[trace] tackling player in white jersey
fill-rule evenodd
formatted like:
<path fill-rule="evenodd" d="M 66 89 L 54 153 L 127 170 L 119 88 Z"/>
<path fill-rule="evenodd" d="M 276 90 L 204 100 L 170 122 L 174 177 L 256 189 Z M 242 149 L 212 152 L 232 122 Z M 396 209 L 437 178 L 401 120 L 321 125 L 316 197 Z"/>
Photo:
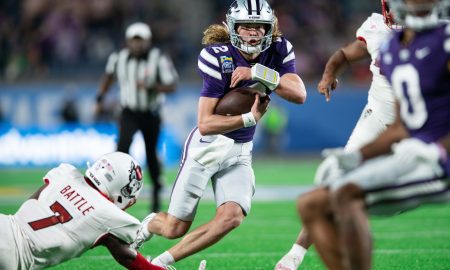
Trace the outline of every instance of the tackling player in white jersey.
<path fill-rule="evenodd" d="M 370 69 L 373 75 L 372 82 L 368 94 L 368 101 L 345 147 L 349 151 L 356 150 L 375 139 L 380 134 L 395 120 L 394 97 L 391 87 L 385 77 L 381 74 L 378 59 L 380 45 L 389 37 L 393 28 L 397 26 L 394 21 L 386 0 L 381 0 L 382 8 L 382 14 L 374 13 L 360 26 L 356 33 L 356 40 L 335 52 L 330 58 L 327 63 L 321 80 L 318 85 L 318 91 L 325 96 L 326 100 L 330 101 L 331 91 L 336 89 L 338 82 L 337 78 L 350 64 L 371 57 Z M 287 270 L 298 269 L 307 250 L 312 244 L 306 231 L 302 230 L 290 251 L 282 257 L 275 267 L 276 270 Z M 331 175 L 325 175 L 322 165 L 318 169 L 316 175 L 315 183 L 321 183 L 329 179 Z M 336 161 L 330 157 L 325 160 L 322 164 L 327 164 Z"/>
<path fill-rule="evenodd" d="M 133 241 L 140 224 L 137 219 L 123 211 L 135 203 L 143 184 L 141 168 L 131 156 L 120 152 L 114 152 L 103 156 L 94 163 L 92 167 L 88 168 L 84 176 L 73 166 L 69 164 L 63 164 L 49 171 L 44 177 L 44 185 L 22 204 L 19 210 L 13 215 L 0 215 L 0 270 L 19 270 L 40 269 L 60 263 L 79 256 L 89 249 L 101 245 L 105 246 L 111 253 L 115 260 L 128 269 L 141 269 L 160 270 L 165 269 L 148 262 L 139 252 L 129 248 L 129 244 Z"/>

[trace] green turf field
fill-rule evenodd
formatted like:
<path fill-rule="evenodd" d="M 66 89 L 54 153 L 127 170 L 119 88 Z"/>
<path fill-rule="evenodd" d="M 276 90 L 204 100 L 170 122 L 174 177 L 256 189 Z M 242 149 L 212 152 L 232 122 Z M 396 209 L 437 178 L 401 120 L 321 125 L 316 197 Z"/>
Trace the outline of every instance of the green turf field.
<path fill-rule="evenodd" d="M 300 228 L 300 224 L 295 213 L 295 203 L 290 201 L 255 202 L 252 207 L 252 211 L 242 225 L 216 245 L 175 265 L 179 270 L 196 270 L 201 259 L 206 259 L 208 263 L 207 269 L 216 270 L 262 269 L 267 270 L 273 269 L 274 264 L 291 246 Z M 375 243 L 374 269 L 450 269 L 450 205 L 447 206 L 427 206 L 405 214 L 391 218 L 372 218 L 371 222 Z M 310 183 L 317 161 L 301 160 L 275 161 L 266 160 L 255 162 L 255 172 L 257 179 L 257 186 L 290 185 L 305 185 Z M 45 171 L 27 170 L 1 170 L 0 175 L 0 213 L 12 213 L 19 207 L 20 197 L 24 197 L 39 184 L 39 180 Z M 121 269 L 103 247 L 86 252 L 82 257 L 62 264 L 51 269 Z M 142 248 L 142 254 L 155 256 L 169 247 L 177 240 L 166 240 L 156 236 Z M 214 215 L 215 207 L 212 201 L 201 202 L 194 227 L 206 221 Z M 308 253 L 301 269 L 324 269 L 316 253 L 313 251 Z M 147 213 L 148 205 L 142 201 L 131 208 L 129 212 L 139 218 L 143 218 Z M 177 170 L 167 170 L 166 179 L 174 179 Z"/>

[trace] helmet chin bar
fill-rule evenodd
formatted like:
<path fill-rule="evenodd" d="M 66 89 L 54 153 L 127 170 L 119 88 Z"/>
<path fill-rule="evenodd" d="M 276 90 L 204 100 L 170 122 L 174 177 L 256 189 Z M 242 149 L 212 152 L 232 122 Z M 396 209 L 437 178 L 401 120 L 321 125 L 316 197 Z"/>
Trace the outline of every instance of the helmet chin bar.
<path fill-rule="evenodd" d="M 433 11 L 430 15 L 423 17 L 415 16 L 408 14 L 405 17 L 405 25 L 410 28 L 417 31 L 425 30 L 432 27 L 436 26 L 439 22 L 439 17 L 437 13 Z"/>
<path fill-rule="evenodd" d="M 440 23 L 442 19 L 445 19 L 448 14 L 446 12 L 450 5 L 450 0 L 440 0 L 435 3 L 419 4 L 414 5 L 408 7 L 404 2 L 404 0 L 391 0 L 390 6 L 392 11 L 393 9 L 395 15 L 395 19 L 402 25 L 407 27 L 415 31 L 422 31 L 436 26 Z M 417 15 L 421 13 L 425 15 Z"/>

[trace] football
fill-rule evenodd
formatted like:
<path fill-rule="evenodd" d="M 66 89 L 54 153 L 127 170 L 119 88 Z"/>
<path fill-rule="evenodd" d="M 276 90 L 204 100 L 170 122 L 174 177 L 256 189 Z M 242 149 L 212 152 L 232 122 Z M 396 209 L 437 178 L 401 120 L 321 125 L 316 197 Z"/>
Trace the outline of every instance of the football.
<path fill-rule="evenodd" d="M 255 99 L 255 94 L 259 94 L 262 102 L 268 96 L 264 93 L 262 93 L 256 89 L 248 87 L 243 87 L 232 90 L 220 99 L 215 109 L 215 114 L 232 116 L 233 115 L 238 115 L 250 112 L 252 106 L 253 106 Z"/>

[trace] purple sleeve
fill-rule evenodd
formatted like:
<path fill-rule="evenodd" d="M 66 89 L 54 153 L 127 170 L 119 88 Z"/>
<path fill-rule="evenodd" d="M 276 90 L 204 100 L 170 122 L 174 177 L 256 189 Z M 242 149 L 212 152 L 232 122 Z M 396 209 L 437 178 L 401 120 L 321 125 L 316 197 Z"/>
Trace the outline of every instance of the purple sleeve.
<path fill-rule="evenodd" d="M 220 98 L 224 95 L 227 83 L 226 78 L 222 73 L 220 67 L 219 61 L 213 51 L 209 48 L 204 48 L 201 52 L 198 58 L 198 71 L 203 80 L 203 85 L 201 91 L 201 96 L 205 97 L 216 98 Z"/>
<path fill-rule="evenodd" d="M 280 77 L 287 73 L 297 73 L 296 68 L 295 54 L 294 49 L 292 45 L 287 39 L 281 37 L 281 41 L 277 41 L 277 51 L 279 58 L 278 71 L 280 75 Z"/>

